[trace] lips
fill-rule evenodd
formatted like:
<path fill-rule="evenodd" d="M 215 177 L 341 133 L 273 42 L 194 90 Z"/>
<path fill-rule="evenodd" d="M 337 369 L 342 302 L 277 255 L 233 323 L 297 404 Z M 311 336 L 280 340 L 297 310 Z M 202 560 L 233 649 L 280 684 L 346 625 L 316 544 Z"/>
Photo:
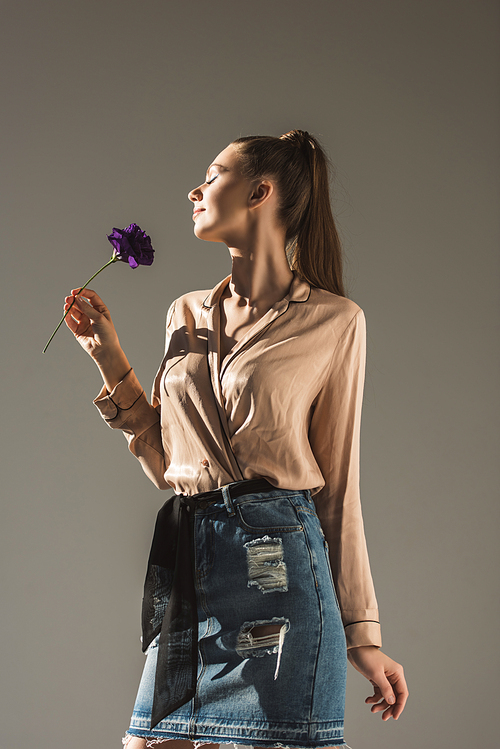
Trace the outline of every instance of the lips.
<path fill-rule="evenodd" d="M 206 209 L 200 208 L 196 208 L 198 209 L 193 210 L 193 218 L 199 214 L 200 213 L 204 211 Z"/>

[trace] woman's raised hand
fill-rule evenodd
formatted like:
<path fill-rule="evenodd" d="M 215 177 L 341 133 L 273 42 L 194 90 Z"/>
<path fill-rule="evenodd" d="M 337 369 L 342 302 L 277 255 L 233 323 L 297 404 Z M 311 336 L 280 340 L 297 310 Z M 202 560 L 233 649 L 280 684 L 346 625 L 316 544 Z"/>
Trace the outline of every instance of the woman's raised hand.
<path fill-rule="evenodd" d="M 120 347 L 117 334 L 111 319 L 109 311 L 100 298 L 93 290 L 86 289 L 78 296 L 79 289 L 73 289 L 70 296 L 65 298 L 64 311 L 66 313 L 71 308 L 65 319 L 66 324 L 82 347 L 91 357 L 98 361 L 100 357 L 104 356 Z"/>
<path fill-rule="evenodd" d="M 100 298 L 93 290 L 86 289 L 78 296 L 79 289 L 73 289 L 70 296 L 65 297 L 64 312 L 70 310 L 65 319 L 66 324 L 82 347 L 95 361 L 100 370 L 107 388 L 110 392 L 120 381 L 130 368 L 128 361 L 120 345 L 119 340 L 108 309 Z"/>
<path fill-rule="evenodd" d="M 382 711 L 382 719 L 387 720 L 391 717 L 397 720 L 403 711 L 409 694 L 402 666 L 390 658 L 374 646 L 365 646 L 348 649 L 348 659 L 357 670 L 370 681 L 374 689 L 374 694 L 367 698 L 365 702 L 372 705 L 371 710 L 374 714 Z"/>

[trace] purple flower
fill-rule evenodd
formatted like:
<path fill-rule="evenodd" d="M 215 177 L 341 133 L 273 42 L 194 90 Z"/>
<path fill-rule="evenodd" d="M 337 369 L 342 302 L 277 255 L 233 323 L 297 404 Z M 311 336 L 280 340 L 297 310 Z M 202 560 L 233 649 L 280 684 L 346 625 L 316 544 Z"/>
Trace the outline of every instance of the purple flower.
<path fill-rule="evenodd" d="M 141 265 L 152 265 L 154 257 L 154 251 L 152 247 L 150 238 L 137 224 L 133 223 L 124 229 L 113 228 L 113 232 L 107 236 L 114 249 L 113 256 L 124 262 L 128 262 L 129 266 L 134 269 Z"/>

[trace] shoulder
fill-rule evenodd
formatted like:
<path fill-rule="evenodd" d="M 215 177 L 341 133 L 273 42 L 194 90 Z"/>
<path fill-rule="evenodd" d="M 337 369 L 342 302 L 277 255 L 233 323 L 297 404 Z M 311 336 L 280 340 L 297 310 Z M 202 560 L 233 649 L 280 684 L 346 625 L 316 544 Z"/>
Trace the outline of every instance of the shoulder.
<path fill-rule="evenodd" d="M 196 319 L 202 310 L 208 311 L 218 304 L 219 299 L 230 279 L 230 275 L 221 281 L 212 289 L 208 289 L 189 292 L 181 296 L 175 300 L 171 307 L 172 312 L 172 316 L 183 315 Z"/>
<path fill-rule="evenodd" d="M 190 319 L 198 319 L 199 313 L 202 310 L 204 301 L 210 293 L 210 290 L 200 290 L 188 292 L 182 295 L 173 301 L 168 310 L 166 322 L 168 328 L 169 324 Z"/>
<path fill-rule="evenodd" d="M 362 311 L 359 305 L 355 302 L 345 297 L 337 295 L 329 291 L 315 287 L 311 287 L 310 295 L 308 300 L 310 304 L 319 308 L 323 308 L 332 314 L 336 314 L 348 318 L 354 317 L 357 313 Z"/>
<path fill-rule="evenodd" d="M 177 298 L 173 303 L 176 308 L 185 309 L 200 309 L 203 305 L 204 301 L 211 292 L 209 288 L 208 290 L 199 290 L 186 293 Z"/>
<path fill-rule="evenodd" d="M 307 314 L 316 320 L 316 324 L 322 324 L 335 330 L 338 337 L 349 328 L 358 327 L 364 328 L 365 323 L 365 319 L 363 311 L 357 303 L 345 297 L 339 296 L 321 288 L 311 287 L 310 295 L 307 301 Z"/>

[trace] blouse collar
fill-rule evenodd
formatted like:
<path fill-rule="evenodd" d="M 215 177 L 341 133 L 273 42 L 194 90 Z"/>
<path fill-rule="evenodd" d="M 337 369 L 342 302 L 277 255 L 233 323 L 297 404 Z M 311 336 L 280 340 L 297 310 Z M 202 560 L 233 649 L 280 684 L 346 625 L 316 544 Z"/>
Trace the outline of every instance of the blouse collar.
<path fill-rule="evenodd" d="M 299 277 L 297 273 L 293 270 L 293 279 L 287 296 L 285 296 L 283 301 L 294 302 L 304 302 L 309 299 L 311 288 L 309 283 Z M 207 309 L 213 308 L 218 304 L 221 297 L 231 278 L 231 275 L 229 275 L 215 286 L 207 296 L 203 302 L 203 307 Z"/>

